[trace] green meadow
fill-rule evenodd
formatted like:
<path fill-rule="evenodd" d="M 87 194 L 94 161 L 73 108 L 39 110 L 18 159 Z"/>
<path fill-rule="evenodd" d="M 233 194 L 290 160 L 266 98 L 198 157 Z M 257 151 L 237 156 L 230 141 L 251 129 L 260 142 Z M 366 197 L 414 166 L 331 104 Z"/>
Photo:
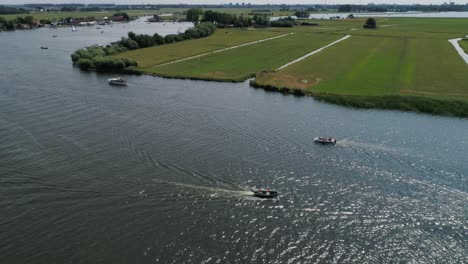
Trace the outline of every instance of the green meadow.
<path fill-rule="evenodd" d="M 130 58 L 139 62 L 139 70 L 152 74 L 169 77 L 227 81 L 243 81 L 255 75 L 252 85 L 269 89 L 298 94 L 307 94 L 326 101 L 359 107 L 372 107 L 409 110 L 447 115 L 468 116 L 468 66 L 460 57 L 448 40 L 468 35 L 468 19 L 448 18 L 377 18 L 378 29 L 363 29 L 364 18 L 340 20 L 311 20 L 320 24 L 319 26 L 296 26 L 292 28 L 279 28 L 259 29 L 250 31 L 237 29 L 219 30 L 212 36 L 208 38 L 165 45 L 123 53 L 117 56 Z M 215 50 L 286 33 L 295 33 L 284 37 L 200 57 L 165 65 L 160 64 Z M 352 37 L 281 70 L 274 71 L 279 67 L 304 55 L 345 36 L 350 34 Z M 461 41 L 461 45 L 467 50 L 467 41 Z"/>
<path fill-rule="evenodd" d="M 177 63 L 156 67 L 147 68 L 145 71 L 163 76 L 180 77 L 185 77 L 198 79 L 230 81 L 241 81 L 254 76 L 258 72 L 265 70 L 273 70 L 293 60 L 306 54 L 308 50 L 312 50 L 317 49 L 339 38 L 334 35 L 321 35 L 310 33 L 296 33 L 290 35 L 256 44 L 238 48 Z"/>
<path fill-rule="evenodd" d="M 467 39 L 463 39 L 460 41 L 459 42 L 460 46 L 464 49 L 465 53 L 467 53 L 468 55 L 468 37 Z"/>
<path fill-rule="evenodd" d="M 152 67 L 164 63 L 197 55 L 234 46 L 284 34 L 283 32 L 273 31 L 268 29 L 251 31 L 243 29 L 227 29 L 225 30 L 218 30 L 211 36 L 207 38 L 203 38 L 158 46 L 134 50 L 116 55 L 116 57 L 124 57 L 132 59 L 138 62 L 139 67 L 153 73 Z"/>

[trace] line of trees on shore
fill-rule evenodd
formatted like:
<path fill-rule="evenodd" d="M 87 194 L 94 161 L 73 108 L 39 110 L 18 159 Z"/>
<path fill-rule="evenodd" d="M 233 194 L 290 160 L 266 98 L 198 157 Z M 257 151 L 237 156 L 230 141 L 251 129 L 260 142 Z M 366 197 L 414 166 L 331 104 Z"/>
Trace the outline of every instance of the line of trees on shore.
<path fill-rule="evenodd" d="M 267 27 L 292 27 L 298 24 L 294 19 L 290 17 L 282 18 L 278 20 L 274 21 L 270 21 L 270 17 L 266 15 L 262 15 L 246 16 L 242 15 L 238 16 L 235 14 L 225 13 L 209 10 L 204 12 L 198 8 L 192 8 L 187 11 L 186 20 L 196 23 L 200 20 L 200 16 L 202 16 L 201 22 L 210 22 L 214 24 L 219 28 L 232 27 L 250 27 L 254 26 Z"/>
<path fill-rule="evenodd" d="M 83 17 L 71 17 L 71 16 L 57 20 L 51 21 L 47 19 L 35 19 L 32 15 L 28 15 L 23 17 L 21 16 L 8 20 L 1 16 L 0 17 L 0 31 L 11 31 L 17 29 L 29 29 L 39 27 L 46 25 L 50 25 L 53 23 L 56 25 L 70 25 L 77 22 L 84 21 L 94 21 L 97 19 L 93 16 Z M 123 12 L 117 12 L 112 15 L 111 20 L 117 17 L 122 17 L 117 21 L 122 22 L 127 22 L 131 21 L 131 17 L 127 13 Z"/>
<path fill-rule="evenodd" d="M 0 14 L 25 14 L 29 13 L 29 11 L 23 8 L 16 8 L 4 6 L 0 6 Z"/>
<path fill-rule="evenodd" d="M 38 26 L 38 25 L 50 23 L 50 21 L 45 19 L 40 20 L 36 19 L 34 19 L 32 15 L 28 15 L 23 17 L 19 16 L 13 19 L 8 20 L 0 16 L 0 31 L 11 31 L 24 26 L 27 26 L 27 28 L 30 28 Z"/>
<path fill-rule="evenodd" d="M 192 28 L 187 29 L 185 32 L 176 34 L 170 34 L 163 37 L 156 33 L 154 35 L 140 34 L 136 34 L 132 32 L 128 32 L 128 37 L 123 37 L 117 44 L 130 50 L 172 43 L 186 40 L 202 38 L 207 37 L 211 35 L 215 32 L 216 28 L 214 24 L 209 22 L 204 22 L 196 25 Z"/>
<path fill-rule="evenodd" d="M 99 72 L 117 72 L 122 71 L 130 67 L 134 67 L 138 66 L 136 61 L 125 58 L 117 58 L 111 56 L 116 54 L 131 50 L 159 45 L 162 45 L 185 40 L 200 38 L 206 37 L 214 33 L 216 28 L 211 22 L 197 24 L 194 28 L 188 29 L 183 33 L 167 35 L 163 37 L 156 33 L 154 35 L 138 34 L 131 32 L 128 33 L 128 37 L 124 37 L 119 41 L 105 47 L 95 45 L 82 49 L 76 50 L 71 56 L 73 64 L 84 70 L 95 70 Z"/>

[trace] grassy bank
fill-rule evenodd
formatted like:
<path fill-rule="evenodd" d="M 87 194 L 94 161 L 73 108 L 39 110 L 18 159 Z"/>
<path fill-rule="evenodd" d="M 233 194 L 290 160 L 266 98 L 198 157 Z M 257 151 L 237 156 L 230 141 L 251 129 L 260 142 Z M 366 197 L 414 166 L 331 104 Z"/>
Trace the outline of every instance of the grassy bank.
<path fill-rule="evenodd" d="M 408 96 L 398 95 L 368 96 L 350 95 L 323 93 L 297 88 L 279 87 L 257 83 L 256 81 L 251 81 L 251 86 L 273 92 L 278 92 L 284 94 L 288 94 L 298 96 L 310 96 L 317 100 L 338 105 L 356 108 L 371 109 L 373 108 L 391 110 L 407 111 L 447 116 L 462 117 L 468 117 L 468 101 L 452 98 L 438 99 L 429 97 L 409 95 Z"/>

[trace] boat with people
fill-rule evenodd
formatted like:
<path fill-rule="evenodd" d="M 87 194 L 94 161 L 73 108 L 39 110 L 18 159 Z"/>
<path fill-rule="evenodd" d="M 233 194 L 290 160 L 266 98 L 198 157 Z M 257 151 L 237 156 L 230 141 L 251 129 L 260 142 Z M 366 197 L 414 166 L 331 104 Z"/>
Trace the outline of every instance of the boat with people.
<path fill-rule="evenodd" d="M 255 197 L 264 198 L 273 198 L 279 195 L 278 191 L 269 189 L 270 188 L 264 188 L 266 189 L 260 188 L 252 188 L 251 190 L 254 194 Z"/>
<path fill-rule="evenodd" d="M 330 145 L 335 145 L 337 141 L 337 140 L 331 137 L 316 137 L 315 139 L 314 137 L 314 142 L 319 144 Z"/>
<path fill-rule="evenodd" d="M 114 78 L 108 79 L 108 83 L 111 85 L 127 86 L 127 81 L 124 79 L 120 77 L 116 77 L 118 78 Z"/>
<path fill-rule="evenodd" d="M 42 49 L 48 49 L 48 47 L 44 46 L 39 47 Z"/>

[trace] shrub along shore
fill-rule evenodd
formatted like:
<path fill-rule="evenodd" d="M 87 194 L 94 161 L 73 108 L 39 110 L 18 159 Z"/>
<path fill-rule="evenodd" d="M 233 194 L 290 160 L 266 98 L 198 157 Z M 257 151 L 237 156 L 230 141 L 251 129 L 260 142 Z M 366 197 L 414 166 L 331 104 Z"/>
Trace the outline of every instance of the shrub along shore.
<path fill-rule="evenodd" d="M 134 68 L 139 65 L 135 60 L 124 58 L 119 58 L 111 56 L 127 51 L 173 43 L 187 40 L 207 37 L 215 32 L 215 27 L 211 22 L 199 23 L 193 28 L 188 29 L 183 33 L 166 35 L 165 38 L 156 33 L 155 35 L 138 34 L 131 32 L 128 33 L 128 38 L 124 37 L 119 41 L 106 46 L 98 46 L 94 45 L 83 49 L 76 50 L 71 56 L 73 64 L 83 70 L 95 70 L 101 72 L 139 72 Z"/>
<path fill-rule="evenodd" d="M 310 96 L 317 100 L 338 105 L 356 108 L 370 109 L 374 108 L 381 109 L 407 111 L 431 114 L 436 115 L 462 117 L 468 118 L 468 102 L 463 100 L 447 99 L 435 99 L 427 97 L 417 96 L 388 95 L 384 96 L 370 96 L 344 95 L 320 92 L 315 92 L 298 88 L 278 87 L 260 84 L 254 80 L 250 81 L 250 85 L 255 88 L 259 88 L 273 92 L 279 92 L 283 94 L 289 94 L 297 96 Z"/>

